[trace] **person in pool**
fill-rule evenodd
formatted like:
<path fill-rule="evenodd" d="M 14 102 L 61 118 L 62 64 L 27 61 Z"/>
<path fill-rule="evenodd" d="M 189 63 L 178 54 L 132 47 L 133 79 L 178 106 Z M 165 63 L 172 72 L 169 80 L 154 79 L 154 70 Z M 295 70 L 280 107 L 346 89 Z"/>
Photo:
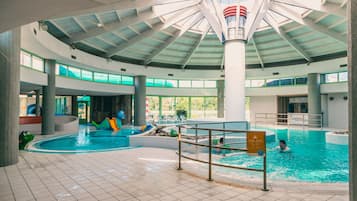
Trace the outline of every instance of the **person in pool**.
<path fill-rule="evenodd" d="M 279 152 L 290 152 L 290 149 L 287 145 L 285 140 L 280 140 L 279 142 L 279 146 L 276 148 L 281 151 Z"/>

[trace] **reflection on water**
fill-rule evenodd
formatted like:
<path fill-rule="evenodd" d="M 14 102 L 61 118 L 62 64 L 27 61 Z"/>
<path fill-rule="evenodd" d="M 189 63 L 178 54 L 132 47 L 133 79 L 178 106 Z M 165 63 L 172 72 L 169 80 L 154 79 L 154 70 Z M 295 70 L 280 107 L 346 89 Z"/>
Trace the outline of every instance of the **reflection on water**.
<path fill-rule="evenodd" d="M 90 138 L 88 136 L 89 132 L 89 128 L 87 127 L 81 127 L 79 130 L 77 138 L 76 145 L 81 146 L 82 146 L 90 144 Z"/>

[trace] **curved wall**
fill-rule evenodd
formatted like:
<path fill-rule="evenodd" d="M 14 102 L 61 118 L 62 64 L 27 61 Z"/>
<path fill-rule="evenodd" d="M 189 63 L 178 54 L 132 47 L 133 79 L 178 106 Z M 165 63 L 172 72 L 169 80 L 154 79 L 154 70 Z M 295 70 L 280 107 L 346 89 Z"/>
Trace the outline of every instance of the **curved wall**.
<path fill-rule="evenodd" d="M 148 67 L 109 60 L 86 53 L 77 49 L 73 49 L 66 44 L 60 41 L 45 31 L 41 31 L 37 22 L 22 26 L 22 48 L 47 58 L 55 59 L 60 62 L 89 69 L 98 71 L 129 75 L 145 75 L 149 77 L 173 79 L 167 75 L 170 74 L 174 74 L 175 79 L 186 79 L 217 80 L 222 79 L 223 71 L 217 70 L 182 70 L 166 68 Z M 261 69 L 247 69 L 246 73 L 246 77 L 251 79 L 270 78 L 274 78 L 305 75 L 309 73 L 321 73 L 342 71 L 346 71 L 346 67 L 340 69 L 340 65 L 346 64 L 347 62 L 346 58 L 341 58 L 319 62 L 315 62 L 310 64 L 294 65 L 283 67 L 277 67 Z M 279 72 L 279 75 L 275 76 L 271 75 L 275 72 Z M 121 71 L 122 67 L 126 69 L 126 72 Z M 76 59 L 71 58 L 72 54 Z"/>

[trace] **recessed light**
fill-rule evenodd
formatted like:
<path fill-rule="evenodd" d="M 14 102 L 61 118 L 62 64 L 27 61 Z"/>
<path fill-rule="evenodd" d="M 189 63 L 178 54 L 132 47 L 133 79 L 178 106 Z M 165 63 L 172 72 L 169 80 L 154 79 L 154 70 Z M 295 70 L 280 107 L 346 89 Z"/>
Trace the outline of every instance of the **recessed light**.
<path fill-rule="evenodd" d="M 98 23 L 97 26 L 98 27 L 103 27 L 103 24 L 102 23 Z"/>
<path fill-rule="evenodd" d="M 124 68 L 119 69 L 124 72 L 127 70 Z"/>
<path fill-rule="evenodd" d="M 174 74 L 170 74 L 172 73 L 168 74 L 168 76 L 172 76 L 170 77 L 174 76 Z"/>

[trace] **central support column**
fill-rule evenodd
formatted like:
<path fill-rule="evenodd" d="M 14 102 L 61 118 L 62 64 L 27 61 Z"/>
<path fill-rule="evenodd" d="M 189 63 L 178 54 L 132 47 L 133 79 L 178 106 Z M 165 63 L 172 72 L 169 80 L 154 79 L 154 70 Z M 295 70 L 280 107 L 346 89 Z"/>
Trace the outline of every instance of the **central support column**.
<path fill-rule="evenodd" d="M 225 42 L 225 120 L 230 121 L 245 121 L 245 42 L 241 40 L 230 40 Z"/>
<path fill-rule="evenodd" d="M 47 86 L 43 86 L 42 117 L 42 134 L 45 135 L 50 134 L 54 134 L 55 132 L 55 106 L 56 84 L 56 80 L 55 67 L 56 63 L 55 60 L 45 60 L 45 71 L 48 75 L 48 82 Z"/>
<path fill-rule="evenodd" d="M 19 112 L 20 70 L 20 48 L 21 32 L 19 28 L 2 33 L 0 33 L 0 112 L 0 167 L 14 164 L 18 162 L 18 149 L 19 141 L 18 143 L 19 127 Z"/>
<path fill-rule="evenodd" d="M 227 34 L 225 44 L 224 56 L 225 78 L 225 121 L 245 121 L 245 68 L 246 64 L 245 59 L 245 42 L 244 30 L 247 13 L 247 10 L 245 6 L 232 4 L 234 5 L 228 5 L 224 10 L 224 16 L 226 20 L 227 26 Z"/>
<path fill-rule="evenodd" d="M 140 126 L 146 124 L 146 76 L 136 76 L 135 79 L 135 87 L 134 106 L 134 125 L 136 126 Z"/>

